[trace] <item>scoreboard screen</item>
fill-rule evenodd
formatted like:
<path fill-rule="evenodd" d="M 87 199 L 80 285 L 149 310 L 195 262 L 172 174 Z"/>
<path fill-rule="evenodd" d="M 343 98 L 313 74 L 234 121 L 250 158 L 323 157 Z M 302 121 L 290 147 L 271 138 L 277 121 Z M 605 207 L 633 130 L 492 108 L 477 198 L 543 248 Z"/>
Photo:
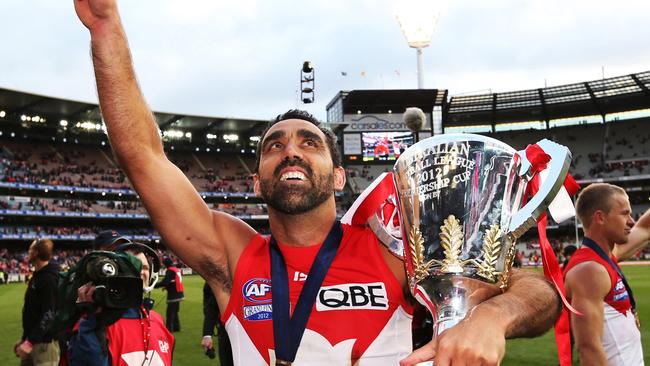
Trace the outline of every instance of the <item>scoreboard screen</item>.
<path fill-rule="evenodd" d="M 403 151 L 414 143 L 413 134 L 409 131 L 401 132 L 361 132 L 362 142 L 362 160 L 365 162 L 374 162 L 395 161 Z"/>

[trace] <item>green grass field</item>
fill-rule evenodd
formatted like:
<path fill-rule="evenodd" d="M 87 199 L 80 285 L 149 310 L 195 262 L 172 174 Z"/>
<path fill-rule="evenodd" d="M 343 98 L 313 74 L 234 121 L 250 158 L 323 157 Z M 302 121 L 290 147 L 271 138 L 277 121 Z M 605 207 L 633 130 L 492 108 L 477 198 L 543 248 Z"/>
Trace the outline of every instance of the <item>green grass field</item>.
<path fill-rule="evenodd" d="M 174 364 L 184 366 L 218 365 L 218 361 L 208 359 L 203 353 L 200 346 L 202 327 L 202 279 L 197 276 L 187 276 L 185 280 L 186 299 L 181 305 L 180 315 L 182 327 L 182 331 L 175 334 L 177 342 L 174 355 Z M 25 284 L 12 284 L 0 286 L 0 323 L 2 327 L 0 341 L 0 365 L 18 365 L 18 359 L 13 355 L 12 346 L 21 335 L 21 313 L 23 297 L 25 289 Z M 510 340 L 507 344 L 507 352 L 503 365 L 558 365 L 557 356 L 552 331 L 541 337 L 533 339 Z M 650 341 L 650 284 L 647 280 L 650 274 L 650 266 L 626 266 L 624 270 L 635 293 L 643 326 L 642 338 L 646 351 L 645 361 L 650 364 L 649 350 L 646 348 Z M 164 315 L 165 308 L 164 293 L 157 289 L 152 296 L 156 301 L 155 310 Z"/>

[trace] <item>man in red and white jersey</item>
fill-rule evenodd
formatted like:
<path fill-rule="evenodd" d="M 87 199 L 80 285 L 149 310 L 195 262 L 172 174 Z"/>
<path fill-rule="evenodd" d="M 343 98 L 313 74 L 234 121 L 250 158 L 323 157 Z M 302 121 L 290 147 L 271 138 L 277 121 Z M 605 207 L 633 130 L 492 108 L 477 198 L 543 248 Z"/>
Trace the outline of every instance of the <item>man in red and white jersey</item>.
<path fill-rule="evenodd" d="M 583 225 L 585 235 L 582 246 L 574 253 L 565 269 L 565 287 L 573 307 L 583 315 L 572 315 L 571 328 L 580 356 L 580 363 L 586 365 L 634 366 L 644 364 L 641 339 L 635 312 L 635 303 L 632 291 L 618 265 L 618 260 L 624 259 L 640 249 L 650 240 L 650 210 L 643 215 L 635 226 L 628 197 L 622 188 L 607 183 L 598 183 L 586 187 L 580 194 L 576 203 L 576 211 Z"/>
<path fill-rule="evenodd" d="M 336 219 L 335 192 L 344 189 L 346 180 L 334 134 L 305 112 L 293 111 L 277 117 L 261 137 L 257 151 L 258 159 L 254 177 L 254 190 L 268 205 L 271 237 L 263 237 L 242 220 L 228 214 L 211 210 L 187 178 L 165 155 L 156 121 L 147 106 L 137 83 L 127 42 L 115 0 L 74 0 L 77 14 L 91 34 L 92 55 L 101 109 L 113 151 L 144 204 L 153 223 L 170 249 L 185 263 L 203 276 L 215 294 L 232 343 L 235 365 L 293 364 L 298 365 L 351 364 L 370 365 L 411 365 L 434 358 L 437 365 L 497 365 L 504 356 L 506 337 L 541 334 L 552 325 L 560 310 L 560 302 L 554 290 L 541 276 L 515 271 L 508 291 L 475 307 L 467 319 L 411 354 L 411 306 L 405 294 L 407 287 L 403 263 L 388 252 L 367 229 L 340 224 Z"/>

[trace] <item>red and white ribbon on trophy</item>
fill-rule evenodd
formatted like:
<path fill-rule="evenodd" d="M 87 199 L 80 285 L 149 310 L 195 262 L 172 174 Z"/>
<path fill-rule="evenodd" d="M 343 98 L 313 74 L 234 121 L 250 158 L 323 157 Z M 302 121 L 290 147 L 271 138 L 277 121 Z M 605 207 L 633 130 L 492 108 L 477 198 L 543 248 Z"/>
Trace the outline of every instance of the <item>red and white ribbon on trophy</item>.
<path fill-rule="evenodd" d="M 369 218 L 377 212 L 386 201 L 390 204 L 388 209 L 392 207 L 396 210 L 397 208 L 391 203 L 390 196 L 396 194 L 392 173 L 385 172 L 380 175 L 361 193 L 341 219 L 341 223 L 357 226 L 365 226 Z M 385 217 L 392 216 L 392 213 L 386 212 Z"/>
<path fill-rule="evenodd" d="M 561 314 L 554 327 L 559 360 L 561 366 L 570 366 L 572 362 L 571 352 L 569 310 L 577 315 L 583 315 L 572 307 L 566 298 L 563 275 L 553 249 L 546 235 L 547 216 L 544 212 L 537 221 L 538 232 L 542 257 L 544 274 L 555 286 L 564 304 Z M 575 210 L 571 197 L 577 193 L 580 187 L 571 175 L 567 173 L 563 186 L 547 209 L 557 224 L 576 215 Z M 527 192 L 523 197 L 530 197 L 536 193 L 546 177 L 546 171 L 547 165 L 551 158 L 543 149 L 536 144 L 531 144 L 525 149 L 526 157 L 531 164 L 532 178 L 528 184 Z"/>

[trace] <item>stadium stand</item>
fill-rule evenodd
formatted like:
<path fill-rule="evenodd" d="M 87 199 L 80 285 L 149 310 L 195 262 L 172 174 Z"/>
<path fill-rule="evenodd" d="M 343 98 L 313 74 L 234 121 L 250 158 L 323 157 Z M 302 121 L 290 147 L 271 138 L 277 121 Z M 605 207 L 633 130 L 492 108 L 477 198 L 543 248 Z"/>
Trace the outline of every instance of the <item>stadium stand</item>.
<path fill-rule="evenodd" d="M 50 236 L 68 251 L 63 258 L 76 258 L 97 233 L 108 228 L 115 229 L 125 236 L 157 245 L 160 240 L 124 174 L 118 169 L 101 128 L 101 119 L 97 105 L 53 98 L 0 89 L 0 109 L 9 111 L 0 121 L 0 208 L 3 219 L 0 226 L 0 271 L 9 268 L 18 273 L 24 269 L 21 245 L 37 237 Z M 544 137 L 569 146 L 573 154 L 571 173 L 583 184 L 599 181 L 613 182 L 627 188 L 636 216 L 650 208 L 650 71 L 615 78 L 540 89 L 453 97 L 446 103 L 447 93 L 443 90 L 409 91 L 414 97 L 435 95 L 436 103 L 443 103 L 443 127 L 446 132 L 479 132 L 503 141 L 520 150 Z M 252 176 L 256 139 L 267 121 L 261 121 L 155 113 L 163 138 L 168 157 L 188 178 L 211 207 L 241 217 L 260 231 L 266 231 L 268 217 L 266 207 L 252 192 Z M 371 164 L 348 163 L 345 167 L 348 179 L 347 191 L 337 197 L 339 214 L 344 213 L 358 194 L 380 174 L 393 168 L 387 163 L 376 162 Z M 552 244 L 558 253 L 568 244 L 575 243 L 580 228 L 569 222 L 558 225 L 550 222 Z M 530 233 L 518 242 L 518 256 L 523 264 L 541 263 L 539 247 L 534 234 Z M 352 108 L 355 115 L 358 109 L 378 113 L 386 107 L 381 91 L 369 91 L 372 97 L 365 102 L 382 101 L 364 108 Z M 335 120 L 329 121 L 341 138 L 344 132 Z M 38 118 L 39 123 L 30 123 L 30 117 L 37 114 L 48 118 Z M 338 108 L 335 113 L 328 112 L 328 118 L 346 112 Z M 76 114 L 63 111 L 84 111 Z M 640 257 L 650 257 L 646 251 Z"/>

